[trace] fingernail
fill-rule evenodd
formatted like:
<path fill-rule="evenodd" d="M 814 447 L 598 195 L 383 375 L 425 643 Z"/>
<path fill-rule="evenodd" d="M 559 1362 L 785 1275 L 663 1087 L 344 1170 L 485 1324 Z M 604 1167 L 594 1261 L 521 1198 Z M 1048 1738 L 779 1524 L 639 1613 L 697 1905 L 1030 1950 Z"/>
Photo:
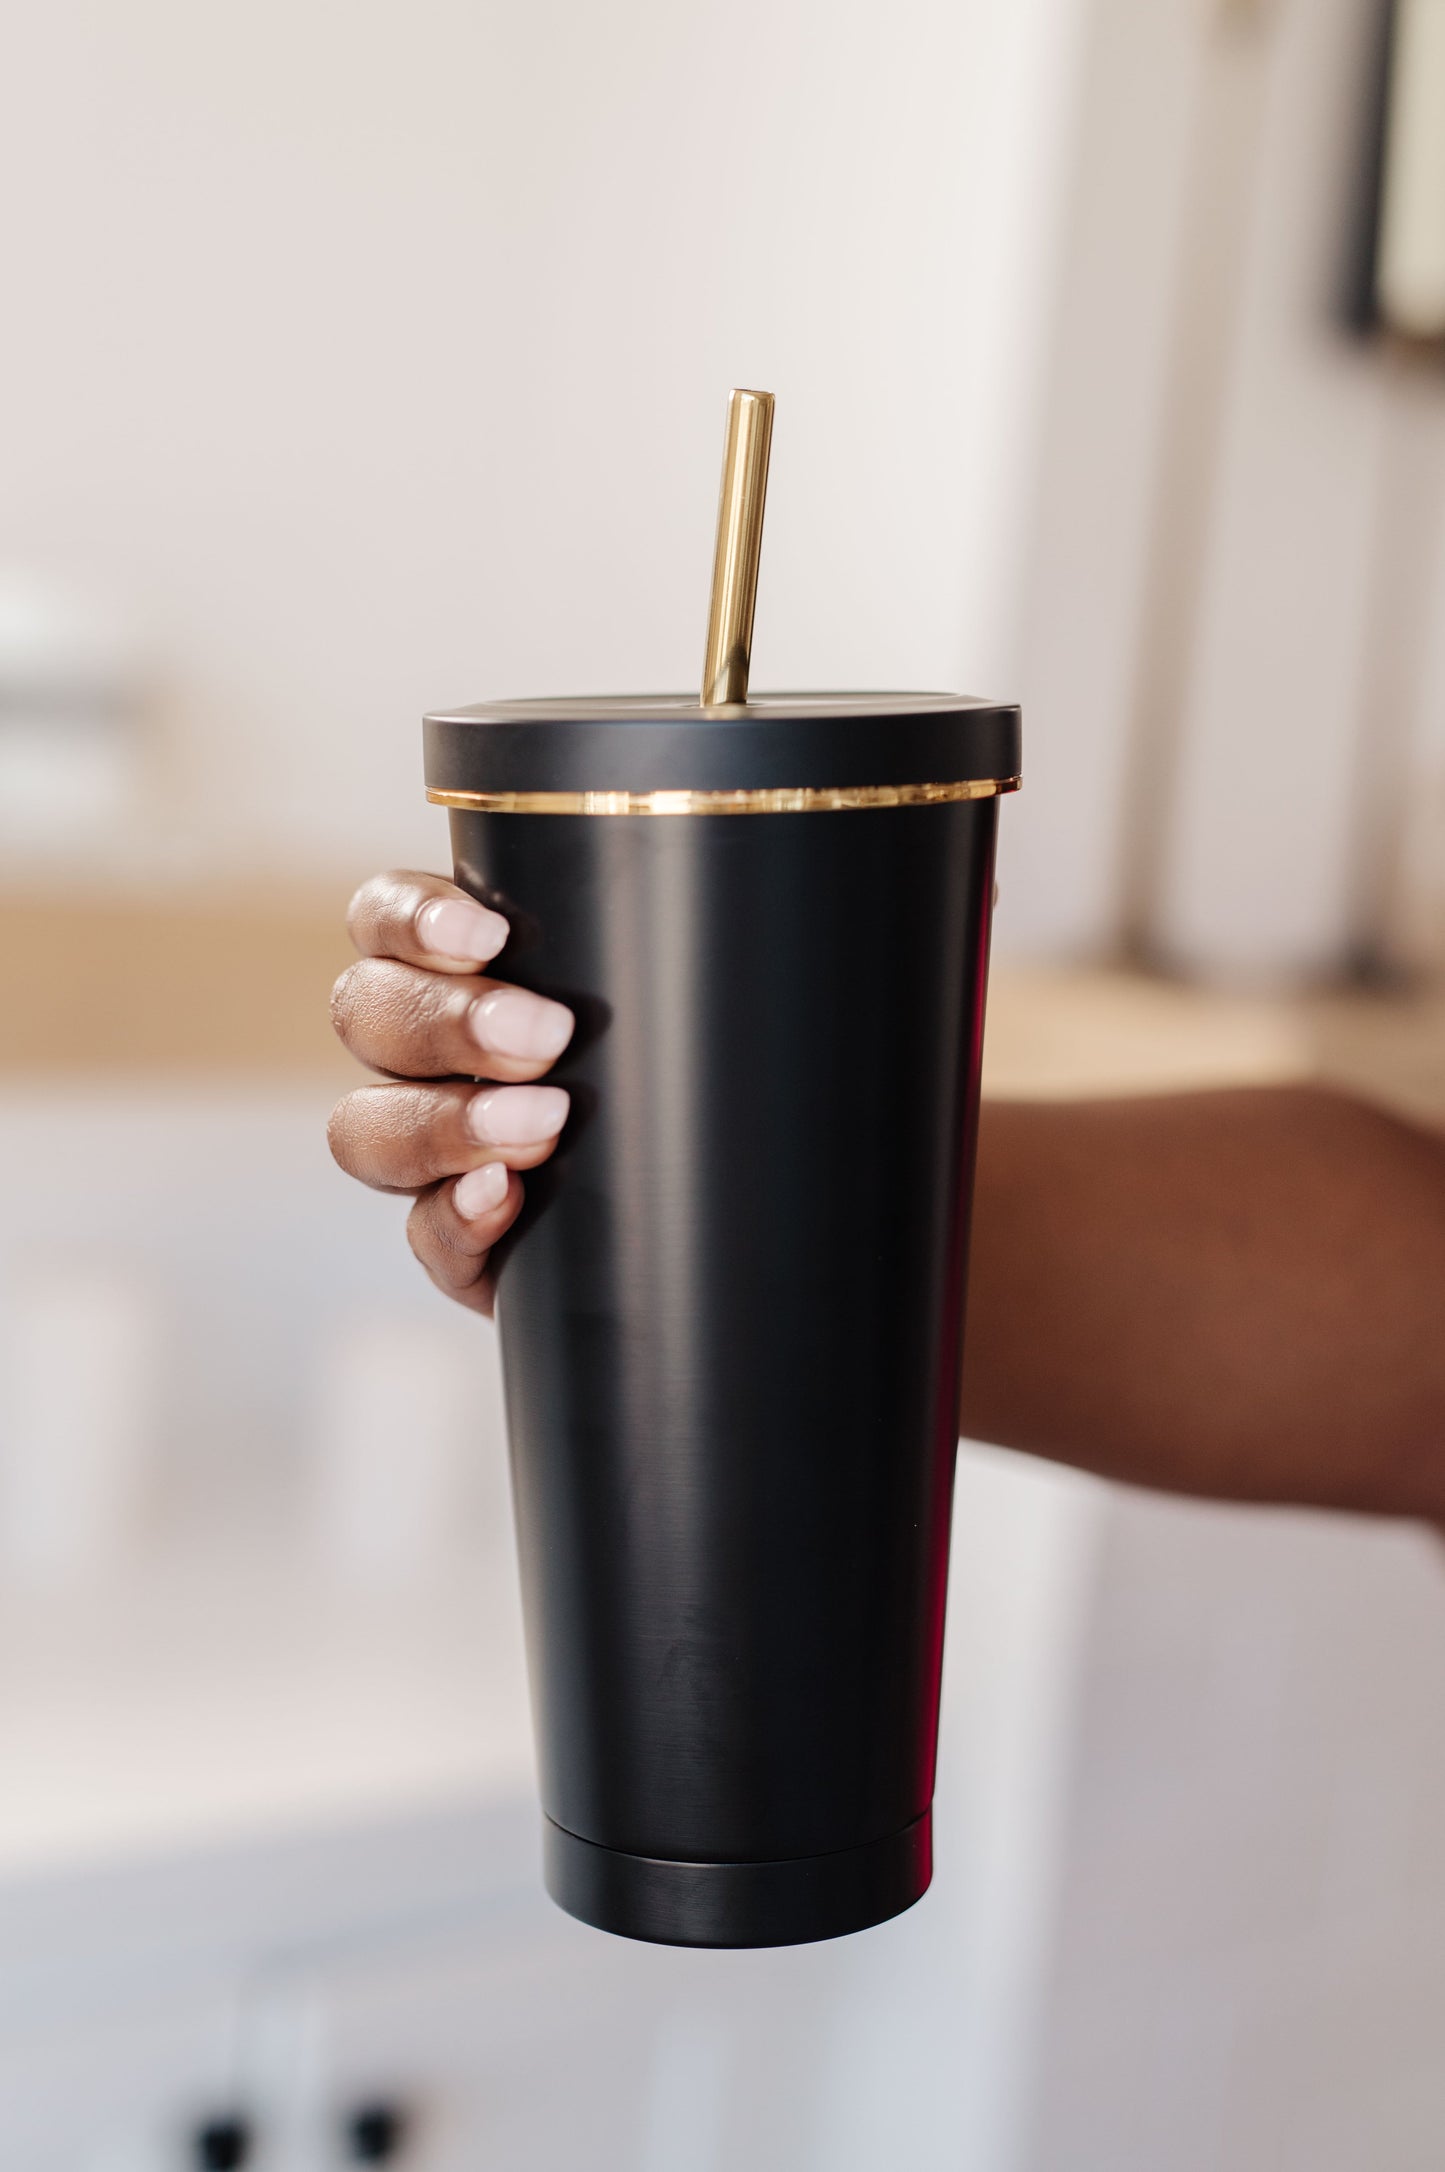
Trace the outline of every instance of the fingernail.
<path fill-rule="evenodd" d="M 423 906 L 416 916 L 416 930 L 423 947 L 434 956 L 480 962 L 489 961 L 500 952 L 508 939 L 509 925 L 503 916 L 466 899 L 437 899 Z"/>
<path fill-rule="evenodd" d="M 470 1028 L 483 1050 L 521 1060 L 550 1061 L 559 1056 L 573 1035 L 574 1016 L 564 1005 L 518 988 L 495 989 L 471 1005 Z"/>
<path fill-rule="evenodd" d="M 512 1086 L 495 1088 L 473 1096 L 466 1115 L 472 1135 L 483 1143 L 499 1145 L 535 1145 L 551 1139 L 559 1133 L 568 1115 L 569 1095 L 562 1089 L 550 1086 Z"/>
<path fill-rule="evenodd" d="M 484 1164 L 460 1177 L 454 1188 L 453 1198 L 457 1211 L 466 1219 L 479 1219 L 501 1206 L 508 1193 L 509 1179 L 507 1168 L 498 1161 Z"/>

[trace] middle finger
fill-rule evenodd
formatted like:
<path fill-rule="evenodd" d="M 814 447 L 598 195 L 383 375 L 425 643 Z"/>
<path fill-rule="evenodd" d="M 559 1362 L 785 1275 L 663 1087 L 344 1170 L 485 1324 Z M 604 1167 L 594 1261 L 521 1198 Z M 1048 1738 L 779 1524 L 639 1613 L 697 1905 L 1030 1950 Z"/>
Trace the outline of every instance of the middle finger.
<path fill-rule="evenodd" d="M 576 1023 L 568 1007 L 523 989 L 476 976 L 443 974 L 384 958 L 364 958 L 348 968 L 334 986 L 332 1007 L 335 1029 L 352 1054 L 372 1068 L 408 1077 L 485 1076 L 509 1081 L 536 1077 L 553 1063 L 569 1043 Z"/>

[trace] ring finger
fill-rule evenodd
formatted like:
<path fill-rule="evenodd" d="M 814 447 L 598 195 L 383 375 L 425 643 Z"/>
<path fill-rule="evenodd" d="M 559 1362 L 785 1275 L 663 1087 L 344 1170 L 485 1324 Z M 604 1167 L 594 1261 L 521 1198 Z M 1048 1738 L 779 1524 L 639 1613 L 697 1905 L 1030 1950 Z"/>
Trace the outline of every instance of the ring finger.
<path fill-rule="evenodd" d="M 438 1181 L 496 1161 L 516 1171 L 533 1168 L 551 1154 L 567 1117 L 570 1098 L 563 1088 L 541 1084 L 476 1086 L 464 1080 L 432 1085 L 400 1081 L 359 1087 L 333 1109 L 327 1133 L 333 1154 L 344 1171 L 376 1189 L 401 1192 L 419 1191 Z"/>

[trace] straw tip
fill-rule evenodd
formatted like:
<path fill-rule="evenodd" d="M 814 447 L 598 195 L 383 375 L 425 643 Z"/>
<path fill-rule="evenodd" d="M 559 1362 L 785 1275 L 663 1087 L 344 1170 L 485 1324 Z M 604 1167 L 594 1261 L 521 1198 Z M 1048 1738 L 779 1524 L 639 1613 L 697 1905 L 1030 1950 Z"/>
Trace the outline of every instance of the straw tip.
<path fill-rule="evenodd" d="M 705 707 L 742 705 L 746 702 L 754 612 L 774 410 L 773 395 L 753 388 L 737 387 L 730 392 L 701 704 Z"/>

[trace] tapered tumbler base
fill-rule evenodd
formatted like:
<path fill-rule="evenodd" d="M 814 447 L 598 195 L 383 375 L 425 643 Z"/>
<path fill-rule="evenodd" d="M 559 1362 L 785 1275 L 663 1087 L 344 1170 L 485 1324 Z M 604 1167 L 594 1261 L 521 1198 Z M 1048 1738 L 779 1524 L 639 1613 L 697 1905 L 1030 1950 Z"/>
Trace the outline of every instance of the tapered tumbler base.
<path fill-rule="evenodd" d="M 859 1847 L 816 1856 L 763 1862 L 690 1862 L 638 1856 L 591 1843 L 546 1820 L 544 1824 L 544 1877 L 549 1894 L 565 1911 L 594 1927 L 642 1941 L 705 1948 L 755 1948 L 799 1944 L 834 1938 L 874 1926 L 906 1910 L 926 1892 L 932 1876 L 931 1809 L 902 1830 Z"/>

